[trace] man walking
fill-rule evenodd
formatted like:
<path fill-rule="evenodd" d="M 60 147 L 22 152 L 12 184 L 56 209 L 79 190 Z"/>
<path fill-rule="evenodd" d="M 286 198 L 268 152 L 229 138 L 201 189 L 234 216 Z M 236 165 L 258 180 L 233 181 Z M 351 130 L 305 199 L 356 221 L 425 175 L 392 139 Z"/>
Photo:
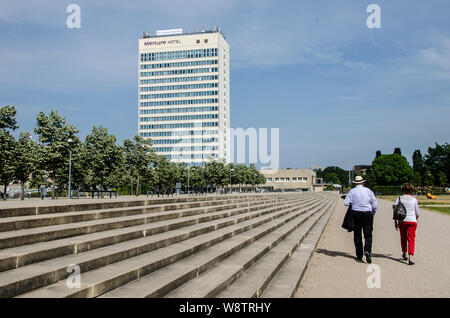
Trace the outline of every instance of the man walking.
<path fill-rule="evenodd" d="M 373 226 L 373 219 L 378 206 L 374 193 L 369 189 L 363 186 L 365 181 L 361 176 L 357 176 L 353 182 L 357 186 L 351 189 L 345 198 L 344 203 L 345 207 L 351 205 L 353 221 L 354 221 L 354 241 L 357 259 L 361 261 L 363 257 L 363 250 L 367 262 L 371 263 L 372 236 Z M 362 234 L 362 230 L 364 234 L 364 247 L 363 249 Z"/>

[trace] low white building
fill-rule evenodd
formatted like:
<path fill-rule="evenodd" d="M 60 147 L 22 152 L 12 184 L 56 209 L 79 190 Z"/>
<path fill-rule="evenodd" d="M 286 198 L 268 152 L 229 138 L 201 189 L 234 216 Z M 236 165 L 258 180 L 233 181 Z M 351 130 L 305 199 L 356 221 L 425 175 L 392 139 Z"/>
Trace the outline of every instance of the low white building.
<path fill-rule="evenodd" d="M 268 169 L 259 170 L 267 179 L 265 184 L 259 187 L 269 190 L 276 191 L 323 191 L 322 179 L 316 177 L 316 172 L 311 169 L 280 169 L 276 170 Z"/>

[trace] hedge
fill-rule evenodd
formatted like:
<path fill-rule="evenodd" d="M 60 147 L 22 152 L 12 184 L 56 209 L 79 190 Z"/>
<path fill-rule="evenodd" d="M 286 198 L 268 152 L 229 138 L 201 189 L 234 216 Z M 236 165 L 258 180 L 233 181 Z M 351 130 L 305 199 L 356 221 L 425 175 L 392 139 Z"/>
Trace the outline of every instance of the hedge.
<path fill-rule="evenodd" d="M 377 195 L 399 195 L 402 193 L 401 188 L 401 186 L 374 186 L 373 188 L 373 192 Z"/>

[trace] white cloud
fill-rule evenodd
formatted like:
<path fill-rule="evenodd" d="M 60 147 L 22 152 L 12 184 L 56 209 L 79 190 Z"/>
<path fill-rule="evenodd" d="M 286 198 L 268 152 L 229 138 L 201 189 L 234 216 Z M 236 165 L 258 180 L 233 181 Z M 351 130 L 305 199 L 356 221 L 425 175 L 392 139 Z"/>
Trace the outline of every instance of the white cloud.
<path fill-rule="evenodd" d="M 446 79 L 450 79 L 450 37 L 441 37 L 436 40 L 433 47 L 426 48 L 424 49 L 420 49 L 415 52 L 418 62 L 422 62 L 426 66 L 430 67 L 431 71 L 437 76 Z"/>

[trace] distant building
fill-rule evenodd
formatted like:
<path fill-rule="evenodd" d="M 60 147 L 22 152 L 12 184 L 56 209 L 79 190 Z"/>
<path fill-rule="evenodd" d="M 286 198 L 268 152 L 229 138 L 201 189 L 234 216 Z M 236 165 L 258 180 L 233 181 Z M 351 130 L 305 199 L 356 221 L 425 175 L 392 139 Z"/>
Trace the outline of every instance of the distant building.
<path fill-rule="evenodd" d="M 142 138 L 151 138 L 154 149 L 158 155 L 164 155 L 172 161 L 201 166 L 211 159 L 228 159 L 229 141 L 226 137 L 230 128 L 230 108 L 229 45 L 219 28 L 199 32 L 185 33 L 180 29 L 157 31 L 155 36 L 147 32 L 139 39 L 138 132 Z"/>
<path fill-rule="evenodd" d="M 316 178 L 316 171 L 309 169 L 282 169 L 276 170 L 268 169 L 264 169 L 259 171 L 266 177 L 266 183 L 260 187 L 260 188 L 272 191 L 322 191 L 323 187 L 321 178 Z"/>
<path fill-rule="evenodd" d="M 355 165 L 353 171 L 354 176 L 359 176 L 357 175 L 363 176 L 367 174 L 367 170 L 372 166 L 370 165 Z"/>

